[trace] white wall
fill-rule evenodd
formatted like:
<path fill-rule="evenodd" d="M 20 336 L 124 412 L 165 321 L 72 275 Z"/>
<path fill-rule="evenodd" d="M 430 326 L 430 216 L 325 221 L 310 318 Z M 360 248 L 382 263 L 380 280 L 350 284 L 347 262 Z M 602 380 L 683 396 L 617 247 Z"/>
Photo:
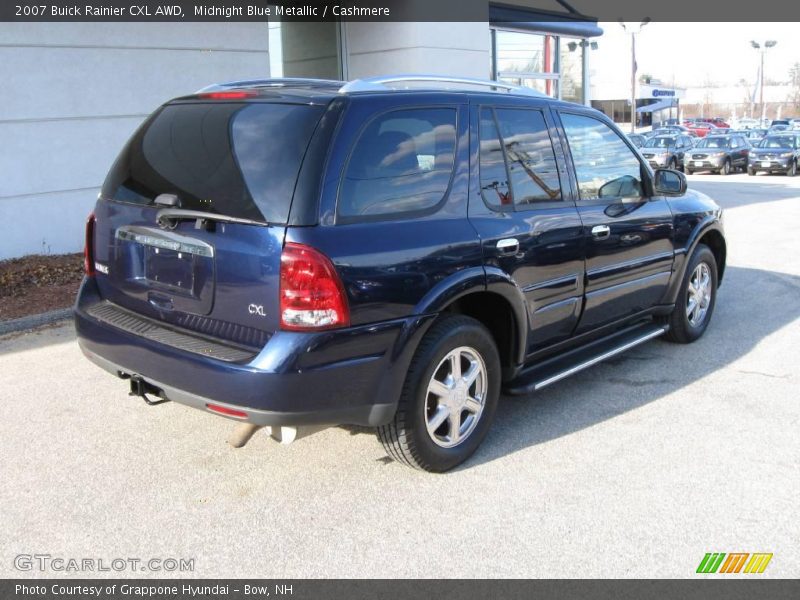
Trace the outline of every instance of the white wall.
<path fill-rule="evenodd" d="M 406 73 L 425 73 L 474 77 L 486 79 L 490 78 L 490 35 L 488 22 L 429 23 L 413 22 L 350 22 L 346 24 L 348 57 L 348 74 L 350 79 L 380 75 Z"/>
<path fill-rule="evenodd" d="M 0 160 L 0 260 L 35 253 L 79 252 L 83 244 L 83 225 L 107 171 L 126 139 L 149 113 L 169 98 L 192 92 L 208 84 L 219 81 L 269 76 L 268 27 L 263 23 L 0 23 Z"/>

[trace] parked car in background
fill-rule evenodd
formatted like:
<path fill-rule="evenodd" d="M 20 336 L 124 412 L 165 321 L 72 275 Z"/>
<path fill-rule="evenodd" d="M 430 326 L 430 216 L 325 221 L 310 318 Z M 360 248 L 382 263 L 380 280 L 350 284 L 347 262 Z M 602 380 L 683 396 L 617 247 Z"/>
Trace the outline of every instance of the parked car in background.
<path fill-rule="evenodd" d="M 686 125 L 687 129 L 689 130 L 699 137 L 704 137 L 711 131 L 717 129 L 715 125 L 707 122 L 693 122 Z"/>
<path fill-rule="evenodd" d="M 758 127 L 756 128 L 746 129 L 746 136 L 751 145 L 755 145 L 759 141 L 767 134 L 767 129 Z"/>
<path fill-rule="evenodd" d="M 748 166 L 748 174 L 754 177 L 758 172 L 777 173 L 784 173 L 789 176 L 796 176 L 798 169 L 798 160 L 800 156 L 800 134 L 789 133 L 785 134 L 769 134 L 756 145 L 750 152 Z"/>
<path fill-rule="evenodd" d="M 659 168 L 664 167 L 672 169 L 684 169 L 684 154 L 693 147 L 691 139 L 686 135 L 658 135 L 647 140 L 641 150 L 643 156 L 653 168 Z"/>
<path fill-rule="evenodd" d="M 692 151 L 687 155 L 685 170 L 686 174 L 692 174 L 697 171 L 709 171 L 723 175 L 727 175 L 733 171 L 739 170 L 744 171 L 748 165 L 748 157 L 751 146 L 742 135 L 709 135 L 698 143 Z"/>
<path fill-rule="evenodd" d="M 792 125 L 792 121 L 789 119 L 775 119 L 770 123 L 769 129 L 773 129 L 779 126 L 785 126 L 785 128 L 790 128 Z"/>
<path fill-rule="evenodd" d="M 759 127 L 760 123 L 758 119 L 748 118 L 743 118 L 738 120 L 737 127 L 744 129 L 750 129 Z"/>
<path fill-rule="evenodd" d="M 649 137 L 653 137 L 657 135 L 675 135 L 677 134 L 688 135 L 692 137 L 697 137 L 696 133 L 685 126 L 681 125 L 667 125 L 653 129 Z"/>
<path fill-rule="evenodd" d="M 261 426 L 286 443 L 325 426 L 345 424 L 373 427 L 389 456 L 406 465 L 437 472 L 450 470 L 473 454 L 489 432 L 501 394 L 526 395 L 658 336 L 683 344 L 700 339 L 710 322 L 727 260 L 721 208 L 705 194 L 688 189 L 683 173 L 651 168 L 615 124 L 595 110 L 494 81 L 471 81 L 468 88 L 453 89 L 464 80 L 427 76 L 424 89 L 396 89 L 413 80 L 391 75 L 349 82 L 275 79 L 215 85 L 161 105 L 132 135 L 108 173 L 86 227 L 85 274 L 74 311 L 78 342 L 84 355 L 151 405 L 171 400 L 236 423 L 240 446 Z M 129 439 L 132 457 L 141 443 L 159 444 L 136 435 Z"/>
<path fill-rule="evenodd" d="M 712 124 L 716 127 L 721 128 L 729 128 L 730 124 L 720 117 L 714 117 L 712 118 L 708 118 L 700 119 L 699 122 L 703 122 Z"/>
<path fill-rule="evenodd" d="M 768 130 L 768 134 L 780 133 L 781 132 L 789 131 L 793 128 L 787 123 L 779 123 L 773 122 L 770 126 Z"/>
<path fill-rule="evenodd" d="M 792 118 L 791 121 L 791 125 L 793 130 L 800 130 L 800 118 Z"/>
<path fill-rule="evenodd" d="M 647 139 L 645 135 L 641 134 L 626 134 L 628 138 L 637 148 L 641 148 L 645 143 Z"/>

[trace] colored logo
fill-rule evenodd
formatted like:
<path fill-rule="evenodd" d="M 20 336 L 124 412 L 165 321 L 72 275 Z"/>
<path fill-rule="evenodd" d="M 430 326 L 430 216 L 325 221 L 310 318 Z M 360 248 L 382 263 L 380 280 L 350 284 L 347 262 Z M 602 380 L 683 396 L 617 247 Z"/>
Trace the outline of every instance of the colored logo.
<path fill-rule="evenodd" d="M 721 574 L 746 573 L 750 574 L 763 573 L 773 556 L 773 553 L 706 553 L 696 570 L 697 573 L 710 574 L 719 573 Z"/>

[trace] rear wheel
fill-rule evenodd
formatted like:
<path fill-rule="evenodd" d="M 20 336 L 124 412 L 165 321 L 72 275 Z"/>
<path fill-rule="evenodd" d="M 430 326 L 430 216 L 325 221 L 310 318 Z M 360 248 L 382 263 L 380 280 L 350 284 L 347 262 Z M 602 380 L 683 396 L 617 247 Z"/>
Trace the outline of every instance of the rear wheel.
<path fill-rule="evenodd" d="M 480 322 L 467 316 L 453 315 L 439 319 L 422 340 L 409 368 L 393 422 L 378 428 L 378 436 L 387 453 L 394 459 L 411 467 L 434 472 L 443 472 L 453 468 L 471 456 L 485 437 L 493 420 L 499 399 L 501 371 L 499 356 L 494 340 L 489 332 Z"/>
<path fill-rule="evenodd" d="M 717 287 L 717 267 L 715 257 L 708 246 L 700 243 L 695 250 L 688 264 L 675 307 L 670 315 L 664 319 L 670 327 L 665 339 L 678 343 L 690 343 L 700 338 L 706 330 L 714 310 Z"/>

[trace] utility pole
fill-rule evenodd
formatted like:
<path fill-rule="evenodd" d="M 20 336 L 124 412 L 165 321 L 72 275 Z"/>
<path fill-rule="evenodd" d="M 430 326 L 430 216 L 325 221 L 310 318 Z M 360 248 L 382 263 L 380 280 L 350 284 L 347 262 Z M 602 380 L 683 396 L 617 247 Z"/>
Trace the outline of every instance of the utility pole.
<path fill-rule="evenodd" d="M 760 52 L 760 83 L 759 102 L 761 106 L 761 124 L 763 125 L 766 115 L 766 107 L 764 103 L 764 81 L 765 77 L 764 66 L 766 50 L 773 47 L 778 43 L 774 40 L 767 40 L 762 45 L 755 41 L 751 41 L 750 43 L 752 47 Z"/>
<path fill-rule="evenodd" d="M 649 23 L 651 19 L 646 16 L 641 22 L 635 32 L 632 27 L 630 31 L 631 39 L 631 133 L 635 133 L 636 121 L 636 76 L 637 68 L 635 46 L 635 42 L 636 34 L 640 33 L 642 28 Z M 628 32 L 628 28 L 621 19 L 619 22 L 624 31 Z"/>

